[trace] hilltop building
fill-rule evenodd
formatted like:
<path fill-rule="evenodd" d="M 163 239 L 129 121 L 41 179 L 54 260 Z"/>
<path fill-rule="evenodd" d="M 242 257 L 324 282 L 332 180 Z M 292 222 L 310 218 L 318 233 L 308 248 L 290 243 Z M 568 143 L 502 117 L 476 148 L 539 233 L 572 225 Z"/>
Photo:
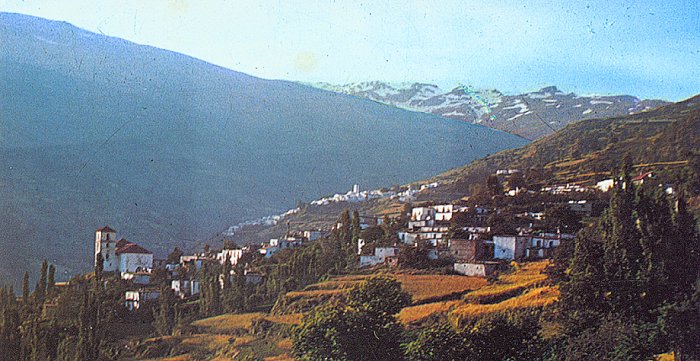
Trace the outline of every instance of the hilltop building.
<path fill-rule="evenodd" d="M 102 256 L 104 272 L 118 272 L 121 274 L 134 274 L 142 272 L 150 272 L 153 265 L 153 254 L 138 244 L 122 239 L 117 240 L 116 231 L 108 226 L 104 226 L 96 231 L 95 242 L 95 265 L 98 259 L 98 255 Z"/>

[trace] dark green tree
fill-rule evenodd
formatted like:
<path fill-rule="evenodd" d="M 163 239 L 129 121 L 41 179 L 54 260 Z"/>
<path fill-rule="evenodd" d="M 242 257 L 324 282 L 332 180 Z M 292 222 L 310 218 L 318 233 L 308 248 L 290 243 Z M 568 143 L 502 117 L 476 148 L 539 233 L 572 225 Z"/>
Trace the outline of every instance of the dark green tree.
<path fill-rule="evenodd" d="M 24 307 L 28 306 L 29 302 L 30 293 L 29 284 L 29 275 L 28 271 L 25 271 L 23 278 L 22 299 L 22 303 Z"/>
<path fill-rule="evenodd" d="M 324 304 L 305 317 L 301 325 L 297 327 L 293 333 L 293 349 L 296 357 L 303 360 L 401 360 L 402 354 L 399 342 L 402 334 L 402 328 L 396 321 L 393 315 L 402 305 L 406 305 L 410 297 L 402 292 L 399 284 L 395 280 L 375 278 L 365 282 L 351 290 L 346 303 L 338 300 Z"/>
<path fill-rule="evenodd" d="M 55 292 L 54 293 L 55 283 L 55 275 L 56 269 L 54 265 L 50 265 L 49 268 L 48 272 L 47 289 L 47 295 L 50 297 L 54 296 Z"/>
<path fill-rule="evenodd" d="M 41 307 L 45 299 L 46 295 L 48 275 L 48 263 L 45 259 L 42 263 L 40 271 L 40 277 L 35 287 L 33 297 L 34 295 L 34 301 L 37 306 Z"/>
<path fill-rule="evenodd" d="M 487 189 L 488 189 L 492 196 L 501 195 L 503 194 L 503 187 L 500 181 L 496 175 L 492 174 L 487 177 L 486 183 Z"/>
<path fill-rule="evenodd" d="M 435 360 L 456 361 L 460 361 L 469 359 L 470 355 L 465 338 L 459 333 L 447 322 L 440 322 L 438 324 L 422 329 L 414 340 L 403 345 L 405 359 L 411 361 L 431 361 Z"/>

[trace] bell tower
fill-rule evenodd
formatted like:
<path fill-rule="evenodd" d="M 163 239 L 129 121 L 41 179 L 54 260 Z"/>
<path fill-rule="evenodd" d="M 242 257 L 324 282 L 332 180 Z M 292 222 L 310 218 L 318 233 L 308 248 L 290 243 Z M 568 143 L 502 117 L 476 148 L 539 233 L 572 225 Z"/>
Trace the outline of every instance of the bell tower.
<path fill-rule="evenodd" d="M 107 226 L 106 226 L 96 230 L 95 241 L 95 262 L 97 262 L 97 255 L 101 254 L 103 261 L 103 271 L 108 272 L 116 271 L 118 263 L 116 257 L 116 231 Z"/>

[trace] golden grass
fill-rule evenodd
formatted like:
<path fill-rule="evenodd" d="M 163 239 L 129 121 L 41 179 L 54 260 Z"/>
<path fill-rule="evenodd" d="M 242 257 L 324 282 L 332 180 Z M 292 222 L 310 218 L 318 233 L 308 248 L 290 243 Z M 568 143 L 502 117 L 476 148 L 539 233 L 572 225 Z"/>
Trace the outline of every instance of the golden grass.
<path fill-rule="evenodd" d="M 459 301 L 444 301 L 438 302 L 430 303 L 403 308 L 397 316 L 397 319 L 403 324 L 407 325 L 421 321 L 432 315 L 440 313 L 446 313 L 456 306 L 462 303 Z"/>
<path fill-rule="evenodd" d="M 192 323 L 192 326 L 201 327 L 212 333 L 226 333 L 241 330 L 245 330 L 251 327 L 254 319 L 263 317 L 266 314 L 260 313 L 247 313 L 243 314 L 226 314 L 204 319 L 198 320 Z"/>
<path fill-rule="evenodd" d="M 428 300 L 466 292 L 470 290 L 474 290 L 487 285 L 486 279 L 477 277 L 470 277 L 455 275 L 405 275 L 396 275 L 396 277 L 401 283 L 405 291 L 411 294 L 414 303 L 420 303 Z"/>
<path fill-rule="evenodd" d="M 233 345 L 236 346 L 241 346 L 249 344 L 257 339 L 253 336 L 251 336 L 247 335 L 249 336 L 244 336 L 236 337 L 234 342 Z"/>
<path fill-rule="evenodd" d="M 182 339 L 181 344 L 209 350 L 214 350 L 222 348 L 229 345 L 229 340 L 233 339 L 230 335 L 212 334 L 194 334 L 186 337 Z"/>
<path fill-rule="evenodd" d="M 527 308 L 540 307 L 548 305 L 558 300 L 559 292 L 557 287 L 546 286 L 532 289 L 519 296 L 511 298 L 501 302 L 493 304 L 465 304 L 458 306 L 451 312 L 451 316 L 460 320 L 473 318 L 491 313 Z"/>
<path fill-rule="evenodd" d="M 285 353 L 286 354 L 276 355 L 278 356 L 267 357 L 263 360 L 267 361 L 294 361 L 294 358 L 289 355 Z"/>
<path fill-rule="evenodd" d="M 420 303 L 428 300 L 466 292 L 472 290 L 485 286 L 487 282 L 485 279 L 477 277 L 468 277 L 456 275 L 422 275 L 400 274 L 388 274 L 387 276 L 396 278 L 402 285 L 405 291 L 411 294 L 414 303 Z M 303 298 L 312 298 L 339 294 L 345 292 L 352 287 L 369 278 L 376 275 L 349 275 L 335 278 L 308 286 L 304 291 L 295 291 L 286 293 L 286 297 L 292 300 Z"/>
<path fill-rule="evenodd" d="M 156 358 L 150 359 L 146 359 L 143 361 L 190 361 L 194 359 L 191 356 L 187 354 L 183 354 L 183 355 L 174 356 L 170 357 Z"/>
<path fill-rule="evenodd" d="M 668 353 L 662 354 L 656 356 L 656 360 L 659 361 L 674 361 L 675 359 L 674 353 L 672 352 Z"/>
<path fill-rule="evenodd" d="M 542 284 L 546 280 L 547 276 L 541 273 L 549 263 L 549 261 L 539 261 L 522 264 L 514 264 L 516 270 L 512 273 L 499 276 L 497 282 L 468 293 L 465 297 L 465 301 L 473 303 L 488 303 L 493 300 L 497 300 L 506 297 L 512 296 L 525 290 L 528 288 Z"/>
<path fill-rule="evenodd" d="M 289 338 L 285 338 L 281 340 L 275 345 L 279 348 L 285 350 L 291 350 L 292 348 L 292 340 Z"/>
<path fill-rule="evenodd" d="M 293 291 L 286 293 L 286 297 L 292 300 L 303 298 L 312 298 L 324 296 L 330 296 L 339 294 L 347 291 L 343 289 L 314 289 L 316 290 L 302 291 Z"/>
<path fill-rule="evenodd" d="M 296 325 L 300 324 L 303 317 L 303 313 L 292 313 L 294 314 L 276 315 L 267 315 L 263 317 L 265 319 L 271 322 L 275 323 L 291 325 Z"/>

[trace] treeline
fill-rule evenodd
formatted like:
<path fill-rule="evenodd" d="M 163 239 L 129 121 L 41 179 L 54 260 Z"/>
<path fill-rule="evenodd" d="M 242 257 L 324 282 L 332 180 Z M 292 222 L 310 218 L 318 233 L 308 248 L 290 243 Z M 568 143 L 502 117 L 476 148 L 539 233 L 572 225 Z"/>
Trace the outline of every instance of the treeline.
<path fill-rule="evenodd" d="M 59 290 L 54 283 L 55 267 L 44 261 L 41 267 L 39 280 L 30 294 L 28 273 L 24 275 L 22 295 L 19 299 L 11 286 L 0 287 L 0 360 L 26 360 L 39 361 L 46 360 L 69 361 L 107 360 L 115 358 L 115 351 L 106 346 L 105 339 L 107 325 L 118 317 L 117 313 L 121 308 L 119 290 L 108 288 L 99 267 L 87 277 L 77 277 L 71 280 L 70 288 Z"/>

